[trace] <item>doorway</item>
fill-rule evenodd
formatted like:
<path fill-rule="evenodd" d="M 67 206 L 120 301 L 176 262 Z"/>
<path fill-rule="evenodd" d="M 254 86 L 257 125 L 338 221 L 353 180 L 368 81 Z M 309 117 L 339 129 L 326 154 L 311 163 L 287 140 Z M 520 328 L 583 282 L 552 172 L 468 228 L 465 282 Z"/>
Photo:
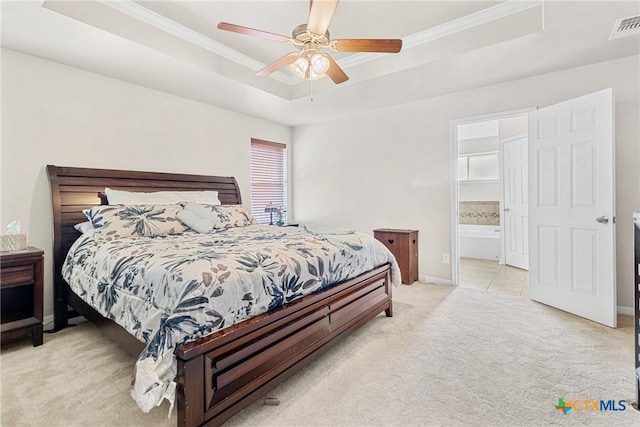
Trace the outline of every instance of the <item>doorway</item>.
<path fill-rule="evenodd" d="M 452 168 L 455 172 L 452 181 L 452 224 L 454 230 L 452 234 L 452 276 L 454 284 L 464 287 L 528 296 L 527 250 L 528 246 L 527 213 L 527 114 L 530 109 L 452 121 Z"/>
<path fill-rule="evenodd" d="M 451 188 L 452 233 L 451 237 L 452 283 L 460 286 L 459 255 L 459 168 L 458 147 L 463 125 L 511 117 L 527 113 L 527 134 L 529 174 L 527 187 L 529 191 L 527 224 L 529 239 L 529 271 L 528 298 L 611 327 L 616 328 L 616 296 L 615 161 L 614 102 L 612 89 L 608 88 L 537 109 L 522 110 L 518 113 L 493 115 L 451 122 L 452 171 Z"/>

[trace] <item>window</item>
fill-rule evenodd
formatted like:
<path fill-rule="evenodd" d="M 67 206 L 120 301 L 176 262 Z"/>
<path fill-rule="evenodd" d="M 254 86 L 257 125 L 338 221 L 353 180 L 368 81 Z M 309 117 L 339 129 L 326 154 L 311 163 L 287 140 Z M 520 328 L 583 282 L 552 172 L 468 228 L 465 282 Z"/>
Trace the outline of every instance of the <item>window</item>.
<path fill-rule="evenodd" d="M 251 196 L 252 214 L 259 223 L 269 224 L 270 220 L 270 213 L 265 212 L 265 206 L 270 203 L 282 207 L 286 209 L 287 201 L 286 145 L 252 138 L 251 141 Z M 274 224 L 279 218 L 274 212 L 273 217 Z M 286 217 L 281 219 L 286 222 Z"/>

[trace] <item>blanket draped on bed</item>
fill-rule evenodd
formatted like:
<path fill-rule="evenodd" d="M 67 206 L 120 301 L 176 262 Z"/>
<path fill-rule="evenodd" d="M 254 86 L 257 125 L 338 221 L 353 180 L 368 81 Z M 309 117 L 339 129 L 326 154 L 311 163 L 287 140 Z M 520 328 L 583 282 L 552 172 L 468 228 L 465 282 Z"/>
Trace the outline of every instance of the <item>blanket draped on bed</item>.
<path fill-rule="evenodd" d="M 379 266 L 390 263 L 392 282 L 397 286 L 400 282 L 400 273 L 393 255 L 378 241 L 363 233 L 311 233 L 301 228 L 252 225 L 230 229 L 211 234 L 198 234 L 193 232 L 159 237 L 133 237 L 116 240 L 105 238 L 99 233 L 81 236 L 70 249 L 63 267 L 63 275 L 73 291 L 107 318 L 112 319 L 146 345 L 136 364 L 132 396 L 143 411 L 147 412 L 166 398 L 173 404 L 175 397 L 175 381 L 177 363 L 174 354 L 176 347 L 259 314 L 275 309 L 302 296 L 319 291 Z"/>

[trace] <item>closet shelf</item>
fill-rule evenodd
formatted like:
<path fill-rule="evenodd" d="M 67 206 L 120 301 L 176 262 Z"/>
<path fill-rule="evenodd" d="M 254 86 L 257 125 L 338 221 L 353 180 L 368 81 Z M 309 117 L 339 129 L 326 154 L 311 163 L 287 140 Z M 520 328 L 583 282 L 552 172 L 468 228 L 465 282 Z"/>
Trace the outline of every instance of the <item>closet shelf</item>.
<path fill-rule="evenodd" d="M 500 181 L 497 177 L 496 179 L 476 180 L 458 180 L 459 184 L 472 184 L 495 183 L 499 183 Z"/>

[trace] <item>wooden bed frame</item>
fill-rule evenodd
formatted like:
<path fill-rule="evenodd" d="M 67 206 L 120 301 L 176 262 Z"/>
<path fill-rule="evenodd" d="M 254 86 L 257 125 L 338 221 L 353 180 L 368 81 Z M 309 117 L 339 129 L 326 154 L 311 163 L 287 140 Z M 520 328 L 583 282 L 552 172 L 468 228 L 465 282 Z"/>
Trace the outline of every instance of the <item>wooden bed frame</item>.
<path fill-rule="evenodd" d="M 321 292 L 306 296 L 272 312 L 260 315 L 184 345 L 176 349 L 178 363 L 176 400 L 179 426 L 220 425 L 271 390 L 288 377 L 312 361 L 345 335 L 363 325 L 383 311 L 391 318 L 392 312 L 390 265 L 384 265 Z M 80 234 L 72 226 L 87 220 L 82 213 L 83 209 L 102 204 L 100 195 L 106 187 L 131 191 L 194 190 L 217 190 L 222 204 L 241 204 L 241 196 L 235 178 L 210 176 L 50 166 L 47 169 L 51 185 L 54 228 L 54 329 L 58 330 L 68 326 L 68 319 L 81 315 L 100 327 L 102 331 L 136 357 L 145 346 L 114 322 L 102 316 L 72 292 L 61 274 L 63 262 L 70 247 Z"/>

